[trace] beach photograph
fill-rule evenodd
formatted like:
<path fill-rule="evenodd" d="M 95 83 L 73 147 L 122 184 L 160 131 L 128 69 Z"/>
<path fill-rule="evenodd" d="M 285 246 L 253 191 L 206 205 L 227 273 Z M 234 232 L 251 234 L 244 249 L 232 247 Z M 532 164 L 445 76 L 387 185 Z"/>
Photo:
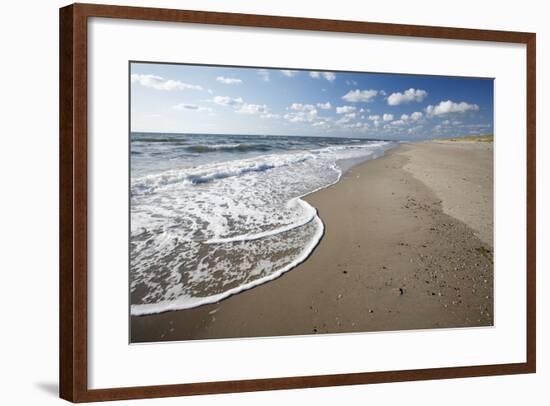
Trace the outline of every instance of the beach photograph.
<path fill-rule="evenodd" d="M 243 67 L 130 61 L 129 68 L 129 343 L 356 333 L 423 329 L 493 327 L 493 210 L 494 78 L 462 77 L 422 74 L 333 71 L 262 67 Z"/>

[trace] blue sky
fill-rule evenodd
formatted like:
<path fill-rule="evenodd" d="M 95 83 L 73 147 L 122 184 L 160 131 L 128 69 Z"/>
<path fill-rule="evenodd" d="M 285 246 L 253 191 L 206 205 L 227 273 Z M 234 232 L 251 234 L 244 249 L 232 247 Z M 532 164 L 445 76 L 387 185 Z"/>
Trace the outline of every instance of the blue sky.
<path fill-rule="evenodd" d="M 395 139 L 426 139 L 440 137 L 493 133 L 493 79 L 488 79 L 351 72 L 335 72 L 165 64 L 131 63 L 131 130 L 149 132 L 294 135 L 352 137 Z"/>

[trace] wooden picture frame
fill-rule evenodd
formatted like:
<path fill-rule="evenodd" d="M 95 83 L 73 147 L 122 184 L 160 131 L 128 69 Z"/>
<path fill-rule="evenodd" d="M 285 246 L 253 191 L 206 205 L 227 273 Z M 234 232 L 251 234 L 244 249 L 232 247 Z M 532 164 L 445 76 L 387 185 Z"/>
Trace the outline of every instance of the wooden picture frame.
<path fill-rule="evenodd" d="M 536 372 L 536 172 L 535 150 L 536 128 L 536 37 L 534 33 L 514 32 L 316 19 L 146 8 L 83 4 L 74 4 L 60 9 L 60 188 L 59 203 L 60 225 L 60 348 L 60 397 L 73 402 L 85 402 L 268 390 L 346 385 L 531 373 Z M 376 372 L 260 379 L 101 389 L 88 389 L 88 278 L 87 217 L 88 207 L 87 182 L 88 154 L 87 150 L 88 100 L 87 68 L 88 64 L 88 21 L 90 17 L 221 25 L 243 27 L 272 28 L 409 37 L 498 42 L 524 44 L 527 48 L 526 68 L 527 165 L 525 171 L 527 182 L 526 202 L 527 248 L 526 278 L 527 294 L 526 362 L 521 363 Z"/>

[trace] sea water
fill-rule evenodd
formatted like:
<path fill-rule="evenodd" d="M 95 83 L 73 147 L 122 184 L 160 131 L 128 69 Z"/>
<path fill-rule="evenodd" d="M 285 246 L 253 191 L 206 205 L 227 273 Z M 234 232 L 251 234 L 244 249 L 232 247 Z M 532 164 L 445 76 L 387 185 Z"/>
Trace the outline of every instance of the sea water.
<path fill-rule="evenodd" d="M 360 139 L 287 136 L 130 133 L 131 164 L 130 195 L 130 275 L 131 315 L 140 315 L 190 308 L 219 301 L 229 296 L 274 279 L 306 259 L 312 252 L 322 237 L 324 228 L 316 209 L 302 198 L 308 194 L 336 183 L 350 162 L 357 163 L 380 156 L 395 143 Z"/>

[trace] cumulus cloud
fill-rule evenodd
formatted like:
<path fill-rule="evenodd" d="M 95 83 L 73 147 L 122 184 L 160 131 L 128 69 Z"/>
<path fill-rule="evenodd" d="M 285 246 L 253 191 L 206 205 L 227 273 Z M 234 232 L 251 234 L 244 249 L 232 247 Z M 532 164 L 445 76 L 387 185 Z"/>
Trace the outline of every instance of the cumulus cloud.
<path fill-rule="evenodd" d="M 318 118 L 318 112 L 314 105 L 308 104 L 294 103 L 289 107 L 293 111 L 284 115 L 284 119 L 294 123 L 301 122 L 311 122 Z"/>
<path fill-rule="evenodd" d="M 332 72 L 323 72 L 323 78 L 331 82 L 335 80 L 336 78 L 336 74 Z"/>
<path fill-rule="evenodd" d="M 368 119 L 372 121 L 376 121 L 380 120 L 380 115 L 370 115 L 369 114 Z"/>
<path fill-rule="evenodd" d="M 411 88 L 402 92 L 404 93 L 399 92 L 393 93 L 389 96 L 388 95 L 387 101 L 388 105 L 395 106 L 412 102 L 422 102 L 428 94 L 425 90 Z"/>
<path fill-rule="evenodd" d="M 288 77 L 292 77 L 296 76 L 299 72 L 300 71 L 292 70 L 280 70 L 280 72 L 284 75 Z"/>
<path fill-rule="evenodd" d="M 198 90 L 202 90 L 202 87 L 198 85 L 189 84 L 176 80 L 166 79 L 160 76 L 148 74 L 131 74 L 131 83 L 137 83 L 145 87 L 152 88 L 158 90 L 171 91 L 191 89 Z"/>
<path fill-rule="evenodd" d="M 311 104 L 293 103 L 290 107 L 291 110 L 300 111 L 311 111 L 315 110 L 315 106 Z"/>
<path fill-rule="evenodd" d="M 317 110 L 312 110 L 310 111 L 304 111 L 288 113 L 284 115 L 284 119 L 294 123 L 303 122 L 310 122 L 314 121 L 317 117 Z"/>
<path fill-rule="evenodd" d="M 464 113 L 468 111 L 478 111 L 480 107 L 476 104 L 470 104 L 465 102 L 461 102 L 457 103 L 450 100 L 446 100 L 448 101 L 443 101 L 436 105 L 430 105 L 426 107 L 425 111 L 428 116 L 437 116 L 444 115 L 452 113 Z"/>
<path fill-rule="evenodd" d="M 355 90 L 351 90 L 341 98 L 349 102 L 364 102 L 368 103 L 376 96 L 380 93 L 376 90 L 361 90 L 357 89 Z"/>
<path fill-rule="evenodd" d="M 407 124 L 407 120 L 401 119 L 393 121 L 390 124 L 394 126 L 403 126 Z"/>
<path fill-rule="evenodd" d="M 309 74 L 310 77 L 316 79 L 318 79 L 323 78 L 331 82 L 335 80 L 336 79 L 336 75 L 332 72 L 327 72 L 311 71 Z"/>
<path fill-rule="evenodd" d="M 336 107 L 336 113 L 339 114 L 344 114 L 351 113 L 356 111 L 356 107 L 352 106 L 339 106 L 341 107 Z"/>
<path fill-rule="evenodd" d="M 385 121 L 390 121 L 394 119 L 394 118 L 393 114 L 385 114 L 382 117 L 384 122 Z"/>
<path fill-rule="evenodd" d="M 364 122 L 342 122 L 341 123 L 342 119 L 338 121 L 340 121 L 340 126 L 343 128 L 354 131 L 360 131 L 364 132 L 368 130 L 370 126 L 369 125 L 368 123 Z"/>
<path fill-rule="evenodd" d="M 228 96 L 215 96 L 213 99 L 214 103 L 224 106 L 238 107 L 242 105 L 245 101 L 241 98 L 232 98 Z"/>
<path fill-rule="evenodd" d="M 317 103 L 317 107 L 324 110 L 328 110 L 332 107 L 330 102 L 325 102 L 327 103 Z"/>
<path fill-rule="evenodd" d="M 237 113 L 244 114 L 250 114 L 267 113 L 268 109 L 266 105 L 264 103 L 263 105 L 253 104 L 243 103 L 239 108 L 235 110 Z"/>
<path fill-rule="evenodd" d="M 201 112 L 205 111 L 210 112 L 213 110 L 211 108 L 199 106 L 200 105 L 191 104 L 179 103 L 181 104 L 174 105 L 172 108 L 176 110 L 189 111 L 194 111 Z"/>
<path fill-rule="evenodd" d="M 312 126 L 317 127 L 326 127 L 330 124 L 328 122 L 324 121 L 317 121 L 312 123 Z"/>
<path fill-rule="evenodd" d="M 219 82 L 225 84 L 241 84 L 242 82 L 242 80 L 238 78 L 227 78 L 223 76 L 219 76 L 215 79 Z"/>
<path fill-rule="evenodd" d="M 262 113 L 264 114 L 269 112 L 268 107 L 264 104 L 260 105 L 256 104 L 245 103 L 241 97 L 237 98 L 232 98 L 228 96 L 214 96 L 213 102 L 219 105 L 233 108 L 235 112 L 242 114 L 255 114 Z"/>
<path fill-rule="evenodd" d="M 411 114 L 410 117 L 413 121 L 417 121 L 422 119 L 423 115 L 423 113 L 421 112 L 415 112 Z"/>

